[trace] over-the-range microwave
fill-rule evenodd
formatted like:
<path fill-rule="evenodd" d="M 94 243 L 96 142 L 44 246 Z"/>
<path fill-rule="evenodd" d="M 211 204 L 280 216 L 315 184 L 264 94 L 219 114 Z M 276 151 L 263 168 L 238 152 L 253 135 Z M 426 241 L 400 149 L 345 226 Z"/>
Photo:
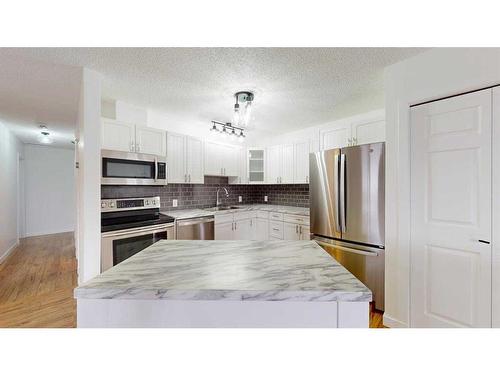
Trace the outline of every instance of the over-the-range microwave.
<path fill-rule="evenodd" d="M 166 185 L 167 181 L 167 172 L 166 157 L 140 153 L 134 153 L 106 150 L 101 150 L 102 165 L 101 184 L 106 185 Z"/>

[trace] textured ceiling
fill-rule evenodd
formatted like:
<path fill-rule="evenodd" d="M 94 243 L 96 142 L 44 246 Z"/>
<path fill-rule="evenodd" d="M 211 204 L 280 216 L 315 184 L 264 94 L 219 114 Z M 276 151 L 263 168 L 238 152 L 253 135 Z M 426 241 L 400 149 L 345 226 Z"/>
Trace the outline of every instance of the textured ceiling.
<path fill-rule="evenodd" d="M 52 63 L 74 66 L 83 66 L 103 73 L 103 98 L 109 100 L 120 100 L 166 113 L 189 124 L 208 124 L 210 120 L 230 121 L 233 102 L 232 93 L 249 88 L 256 93 L 252 124 L 259 131 L 279 133 L 326 122 L 335 117 L 335 111 L 351 99 L 372 97 L 380 103 L 383 92 L 382 76 L 384 67 L 419 53 L 425 49 L 405 48 L 46 48 L 0 49 L 0 57 L 14 56 L 38 59 Z M 68 98 L 61 102 L 61 106 L 69 105 Z"/>

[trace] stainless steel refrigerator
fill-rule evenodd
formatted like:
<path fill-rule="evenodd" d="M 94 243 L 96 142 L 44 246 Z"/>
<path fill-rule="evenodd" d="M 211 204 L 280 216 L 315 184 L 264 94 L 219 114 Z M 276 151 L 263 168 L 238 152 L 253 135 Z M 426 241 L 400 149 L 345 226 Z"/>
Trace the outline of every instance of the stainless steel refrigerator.
<path fill-rule="evenodd" d="M 312 237 L 320 244 L 346 268 L 366 285 L 372 291 L 376 309 L 384 311 L 384 287 L 385 205 L 385 143 L 374 143 L 365 145 L 327 150 L 310 154 L 310 221 Z"/>

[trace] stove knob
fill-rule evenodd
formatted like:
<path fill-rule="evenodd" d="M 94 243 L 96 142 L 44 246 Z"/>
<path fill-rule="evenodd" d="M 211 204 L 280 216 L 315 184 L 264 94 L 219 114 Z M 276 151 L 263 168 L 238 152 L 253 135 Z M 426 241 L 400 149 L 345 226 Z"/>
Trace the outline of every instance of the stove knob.
<path fill-rule="evenodd" d="M 109 201 L 109 206 L 110 208 L 114 208 L 115 206 L 115 202 L 111 201 L 110 203 Z"/>
<path fill-rule="evenodd" d="M 101 202 L 101 208 L 106 208 L 107 205 L 106 202 Z"/>

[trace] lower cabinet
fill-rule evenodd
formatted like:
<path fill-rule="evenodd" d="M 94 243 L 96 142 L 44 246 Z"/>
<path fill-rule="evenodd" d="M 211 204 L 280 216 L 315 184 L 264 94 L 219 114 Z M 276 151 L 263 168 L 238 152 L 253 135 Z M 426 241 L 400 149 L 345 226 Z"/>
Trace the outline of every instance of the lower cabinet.
<path fill-rule="evenodd" d="M 310 240 L 309 227 L 309 217 L 297 215 L 286 215 L 279 213 L 263 211 L 248 211 L 236 213 L 220 214 L 215 216 L 215 240 Z"/>

